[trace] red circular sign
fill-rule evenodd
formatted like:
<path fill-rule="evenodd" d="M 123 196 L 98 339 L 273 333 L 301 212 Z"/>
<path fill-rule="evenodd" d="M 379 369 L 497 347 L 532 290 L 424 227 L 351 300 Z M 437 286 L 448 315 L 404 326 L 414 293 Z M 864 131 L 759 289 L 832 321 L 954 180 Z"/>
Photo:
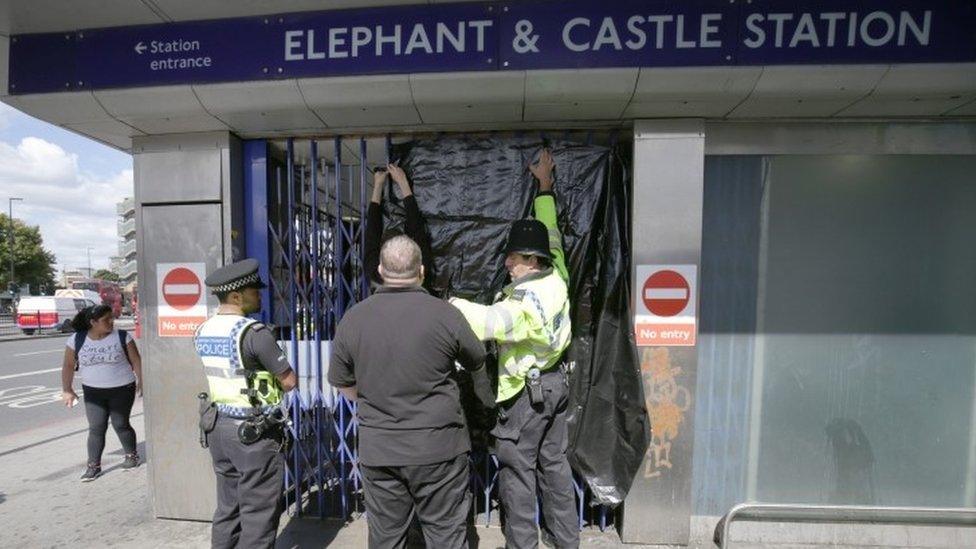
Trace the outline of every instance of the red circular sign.
<path fill-rule="evenodd" d="M 654 273 L 645 281 L 642 291 L 643 302 L 648 310 L 654 315 L 667 317 L 676 315 L 685 309 L 690 299 L 690 288 L 686 279 L 680 273 L 670 270 L 662 270 Z"/>
<path fill-rule="evenodd" d="M 187 268 L 179 267 L 168 272 L 162 280 L 162 293 L 167 305 L 178 310 L 188 310 L 197 304 L 202 293 L 202 285 L 197 275 Z"/>

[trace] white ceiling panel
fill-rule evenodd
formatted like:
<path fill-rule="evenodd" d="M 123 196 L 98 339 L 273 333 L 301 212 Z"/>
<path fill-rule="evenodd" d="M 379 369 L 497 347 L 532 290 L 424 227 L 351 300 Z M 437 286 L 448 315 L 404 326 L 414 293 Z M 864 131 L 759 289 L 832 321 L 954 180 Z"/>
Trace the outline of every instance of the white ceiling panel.
<path fill-rule="evenodd" d="M 255 111 L 308 110 L 295 80 L 284 80 L 195 85 L 193 89 L 206 110 L 218 116 L 224 113 L 234 113 Z"/>
<path fill-rule="evenodd" d="M 161 134 L 229 130 L 228 126 L 219 120 L 209 115 L 181 115 L 155 118 L 145 117 L 120 117 L 119 120 L 147 134 Z"/>
<path fill-rule="evenodd" d="M 761 97 L 751 97 L 736 107 L 732 112 L 726 115 L 730 118 L 788 118 L 811 117 L 828 117 L 851 104 L 852 99 L 796 99 Z"/>
<path fill-rule="evenodd" d="M 348 128 L 413 125 L 420 124 L 421 120 L 417 110 L 411 106 L 407 107 L 403 106 L 393 107 L 384 106 L 356 107 L 323 107 L 315 108 L 314 112 L 331 128 Z"/>
<path fill-rule="evenodd" d="M 976 64 L 935 64 L 931 65 L 904 65 L 892 66 L 870 95 L 853 104 L 838 114 L 842 116 L 928 116 L 941 115 L 950 111 L 953 116 L 960 114 L 952 110 L 967 103 L 976 92 Z"/>
<path fill-rule="evenodd" d="M 806 66 L 773 66 L 764 68 L 749 98 L 758 97 L 792 98 L 796 99 L 821 98 L 858 98 L 872 91 L 888 70 L 888 65 L 869 65 L 847 66 L 810 65 Z"/>
<path fill-rule="evenodd" d="M 632 101 L 634 103 L 664 101 L 704 101 L 717 100 L 736 103 L 746 97 L 754 87 L 763 70 L 758 67 L 729 68 L 719 67 L 695 67 L 691 68 L 641 68 Z"/>
<path fill-rule="evenodd" d="M 71 92 L 14 96 L 5 96 L 3 101 L 18 109 L 35 117 L 58 125 L 107 120 L 111 122 L 112 118 L 96 100 L 90 91 Z"/>
<path fill-rule="evenodd" d="M 276 131 L 291 128 L 297 131 L 325 127 L 324 123 L 312 111 L 307 108 L 295 80 L 270 81 L 193 86 L 200 101 L 208 111 L 235 130 L 243 132 Z"/>
<path fill-rule="evenodd" d="M 92 28 L 159 23 L 165 22 L 143 2 L 135 0 L 0 0 L 0 34 L 34 33 L 68 31 Z"/>
<path fill-rule="evenodd" d="M 452 124 L 498 122 L 520 122 L 522 117 L 522 103 L 488 103 L 486 104 L 447 105 L 418 106 L 424 124 Z"/>
<path fill-rule="evenodd" d="M 783 117 L 829 117 L 871 92 L 888 69 L 886 65 L 840 66 L 818 66 L 765 67 L 748 99 L 735 108 L 728 116 L 732 118 Z"/>
<path fill-rule="evenodd" d="M 419 107 L 435 104 L 456 105 L 502 103 L 522 103 L 526 76 L 524 72 L 479 72 L 475 73 L 443 73 L 410 75 L 410 83 L 415 104 Z"/>
<path fill-rule="evenodd" d="M 558 70 L 527 71 L 525 78 L 525 103 L 570 103 L 576 101 L 587 101 L 610 102 L 629 101 L 633 94 L 639 70 L 638 68 L 626 69 Z"/>
<path fill-rule="evenodd" d="M 976 93 L 976 63 L 959 63 L 955 64 L 933 64 L 893 65 L 876 87 L 872 95 L 902 96 L 913 95 L 922 95 L 933 96 L 972 93 Z"/>
<path fill-rule="evenodd" d="M 191 86 L 167 86 L 163 87 L 148 87 L 142 88 L 95 91 L 94 95 L 106 110 L 115 117 L 141 117 L 145 118 L 186 115 L 207 115 L 206 111 L 193 92 Z"/>
<path fill-rule="evenodd" d="M 390 75 L 388 76 L 370 76 L 303 79 L 298 84 L 308 106 L 312 108 L 338 106 L 400 106 L 413 104 L 408 75 Z"/>
<path fill-rule="evenodd" d="M 631 102 L 624 111 L 623 118 L 628 119 L 667 117 L 687 117 L 722 118 L 738 104 L 740 100 L 728 100 L 716 99 L 714 100 L 683 100 Z"/>
<path fill-rule="evenodd" d="M 578 120 L 616 120 L 620 118 L 627 104 L 627 101 L 578 101 L 574 102 L 542 103 L 525 103 L 523 121 L 555 121 Z"/>
<path fill-rule="evenodd" d="M 432 124 L 521 121 L 525 72 L 504 72 L 500 73 L 485 73 L 427 74 L 409 75 L 414 102 L 421 116 L 423 123 Z"/>
<path fill-rule="evenodd" d="M 392 75 L 388 76 L 349 77 L 305 79 L 298 83 L 307 104 L 329 127 L 348 127 L 419 124 L 420 118 L 413 104 L 408 75 Z"/>
<path fill-rule="evenodd" d="M 219 114 L 220 118 L 235 131 L 252 133 L 283 131 L 291 130 L 297 132 L 312 130 L 325 130 L 325 125 L 311 111 L 305 109 L 301 110 L 280 110 L 231 112 Z"/>
<path fill-rule="evenodd" d="M 92 122 L 62 125 L 68 129 L 77 132 L 123 150 L 130 150 L 132 137 L 143 135 L 143 133 L 117 121 L 98 121 Z"/>
<path fill-rule="evenodd" d="M 972 96 L 964 96 L 958 95 L 953 98 L 918 98 L 868 97 L 846 108 L 837 115 L 843 117 L 914 116 L 939 116 L 951 111 L 951 115 L 956 116 L 961 114 L 952 110 L 965 105 L 972 100 Z"/>
<path fill-rule="evenodd" d="M 970 97 L 968 102 L 963 105 L 956 108 L 949 112 L 944 113 L 945 115 L 956 116 L 976 116 L 976 97 Z"/>

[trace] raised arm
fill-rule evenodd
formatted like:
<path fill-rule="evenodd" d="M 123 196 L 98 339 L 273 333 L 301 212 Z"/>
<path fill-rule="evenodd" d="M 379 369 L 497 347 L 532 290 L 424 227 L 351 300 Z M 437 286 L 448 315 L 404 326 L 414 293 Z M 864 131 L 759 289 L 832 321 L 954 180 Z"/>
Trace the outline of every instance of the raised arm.
<path fill-rule="evenodd" d="M 373 183 L 371 199 L 368 208 L 366 220 L 366 227 L 364 257 L 364 268 L 368 278 L 375 283 L 382 283 L 378 271 L 382 235 L 383 231 L 382 204 L 382 195 L 387 173 L 383 170 L 377 170 L 373 176 Z"/>
<path fill-rule="evenodd" d="M 558 228 L 557 223 L 555 196 L 553 189 L 554 182 L 553 171 L 555 164 L 553 157 L 548 149 L 543 149 L 538 161 L 528 166 L 531 172 L 539 182 L 539 192 L 534 202 L 534 209 L 535 217 L 546 226 L 549 236 L 549 245 L 553 260 L 553 267 L 568 284 L 569 276 L 565 261 L 565 256 L 562 244 L 562 236 Z"/>
<path fill-rule="evenodd" d="M 429 236 L 426 229 L 425 222 L 407 177 L 403 169 L 396 165 L 391 164 L 387 166 L 387 170 L 392 180 L 397 184 L 400 189 L 406 214 L 403 232 L 420 246 L 425 273 L 425 281 L 435 281 L 433 256 Z M 429 289 L 429 283 L 424 285 Z"/>

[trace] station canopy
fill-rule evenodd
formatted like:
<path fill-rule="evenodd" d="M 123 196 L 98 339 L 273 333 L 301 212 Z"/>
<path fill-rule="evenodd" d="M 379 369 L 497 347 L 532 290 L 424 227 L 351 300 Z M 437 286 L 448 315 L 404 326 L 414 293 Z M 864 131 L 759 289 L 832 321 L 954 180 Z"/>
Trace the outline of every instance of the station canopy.
<path fill-rule="evenodd" d="M 631 120 L 650 118 L 703 118 L 711 120 L 821 120 L 960 119 L 976 115 L 976 4 L 951 0 L 850 3 L 850 9 L 836 10 L 836 2 L 817 0 L 804 3 L 696 1 L 681 3 L 575 1 L 558 5 L 540 0 L 507 3 L 371 0 L 332 1 L 296 0 L 274 4 L 285 12 L 268 14 L 269 3 L 251 0 L 141 0 L 74 0 L 69 11 L 59 0 L 1 0 L 0 11 L 0 99 L 25 113 L 124 150 L 132 150 L 133 137 L 187 132 L 230 131 L 244 138 L 391 132 L 628 126 Z"/>

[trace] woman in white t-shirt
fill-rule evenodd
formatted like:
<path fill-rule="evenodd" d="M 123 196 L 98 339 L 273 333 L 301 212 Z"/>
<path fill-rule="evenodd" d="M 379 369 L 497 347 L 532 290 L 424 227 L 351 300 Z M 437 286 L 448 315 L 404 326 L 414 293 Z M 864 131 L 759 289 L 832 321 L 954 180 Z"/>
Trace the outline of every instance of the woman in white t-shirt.
<path fill-rule="evenodd" d="M 112 309 L 104 304 L 79 311 L 72 324 L 77 332 L 67 339 L 62 371 L 62 399 L 66 406 L 74 406 L 79 397 L 73 390 L 73 379 L 76 368 L 81 379 L 89 428 L 87 444 L 88 458 L 86 470 L 81 479 L 84 483 L 93 480 L 101 474 L 101 461 L 109 419 L 124 448 L 125 454 L 122 469 L 131 469 L 139 465 L 135 432 L 130 423 L 130 414 L 136 395 L 141 396 L 142 388 L 141 358 L 134 341 L 129 334 L 114 329 L 114 318 Z M 74 349 L 80 339 L 80 348 Z"/>

